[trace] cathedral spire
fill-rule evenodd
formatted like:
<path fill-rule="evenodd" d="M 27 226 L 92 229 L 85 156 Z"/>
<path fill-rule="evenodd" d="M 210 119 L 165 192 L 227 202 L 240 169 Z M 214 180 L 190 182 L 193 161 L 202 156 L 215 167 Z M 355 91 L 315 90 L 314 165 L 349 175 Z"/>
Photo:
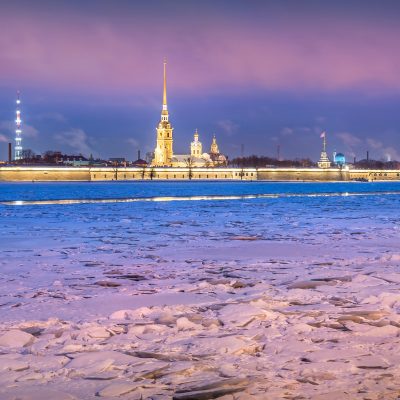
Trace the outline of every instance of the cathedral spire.
<path fill-rule="evenodd" d="M 157 133 L 157 138 L 156 147 L 154 153 L 154 158 L 152 162 L 152 166 L 172 166 L 173 150 L 173 128 L 169 120 L 169 115 L 167 105 L 166 75 L 166 59 L 164 59 L 163 66 L 163 102 L 162 106 L 161 119 L 156 129 Z"/>
<path fill-rule="evenodd" d="M 163 111 L 167 111 L 167 97 L 166 80 L 166 60 L 164 57 L 164 73 L 163 78 L 164 76 L 163 85 Z"/>

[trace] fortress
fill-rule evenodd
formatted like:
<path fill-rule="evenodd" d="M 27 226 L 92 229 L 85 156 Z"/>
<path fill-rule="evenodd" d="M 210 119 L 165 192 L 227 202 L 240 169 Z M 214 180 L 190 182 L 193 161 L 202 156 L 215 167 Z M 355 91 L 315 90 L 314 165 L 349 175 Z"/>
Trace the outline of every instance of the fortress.
<path fill-rule="evenodd" d="M 6 165 L 0 167 L 0 181 L 122 181 L 157 180 L 225 180 L 248 181 L 303 181 L 307 182 L 316 181 L 400 181 L 400 170 L 383 170 L 351 169 L 337 162 L 337 167 L 332 167 L 326 151 L 326 133 L 322 132 L 323 147 L 317 168 L 227 168 L 227 156 L 220 152 L 215 135 L 213 135 L 209 153 L 203 152 L 203 146 L 199 139 L 199 134 L 196 128 L 193 140 L 190 145 L 190 154 L 173 154 L 173 128 L 169 118 L 167 99 L 166 61 L 164 61 L 163 97 L 161 117 L 156 130 L 156 146 L 151 164 L 138 167 L 110 167 L 88 166 L 83 167 Z M 20 112 L 18 107 L 17 112 L 17 135 L 18 151 L 22 150 L 20 134 Z M 21 101 L 18 96 L 17 105 Z"/>

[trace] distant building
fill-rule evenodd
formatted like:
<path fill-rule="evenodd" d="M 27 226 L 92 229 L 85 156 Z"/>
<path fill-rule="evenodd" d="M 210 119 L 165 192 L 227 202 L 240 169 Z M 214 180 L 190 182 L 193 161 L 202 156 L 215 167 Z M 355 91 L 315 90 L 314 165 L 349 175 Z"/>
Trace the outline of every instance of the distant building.
<path fill-rule="evenodd" d="M 140 159 L 138 159 L 132 163 L 132 166 L 135 167 L 147 167 L 148 164 L 147 161 L 144 160 L 139 158 Z"/>
<path fill-rule="evenodd" d="M 37 155 L 32 156 L 34 157 L 29 158 L 29 163 L 40 164 L 52 164 L 69 166 L 78 167 L 83 166 L 87 166 L 91 165 L 91 161 L 85 157 L 81 154 L 77 155 L 71 155 L 63 154 L 59 151 L 46 151 L 43 156 Z"/>
<path fill-rule="evenodd" d="M 60 160 L 63 165 L 74 166 L 74 167 L 87 166 L 91 163 L 88 159 L 81 155 L 76 156 L 74 155 L 62 155 Z"/>
<path fill-rule="evenodd" d="M 122 166 L 126 165 L 126 159 L 122 157 L 115 157 L 113 158 L 109 158 L 108 163 L 112 165 L 113 166 Z"/>
<path fill-rule="evenodd" d="M 148 166 L 148 162 L 147 161 L 142 159 L 140 150 L 138 150 L 137 160 L 132 163 L 131 165 L 134 167 L 146 167 Z"/>
<path fill-rule="evenodd" d="M 340 167 L 344 166 L 346 164 L 346 160 L 344 154 L 342 153 L 336 153 L 335 151 L 333 158 L 333 163 Z"/>
<path fill-rule="evenodd" d="M 199 140 L 199 137 L 197 129 L 196 130 L 194 136 L 194 141 L 191 142 L 191 156 L 194 157 L 200 157 L 202 154 L 202 144 Z"/>
<path fill-rule="evenodd" d="M 202 153 L 202 144 L 199 139 L 199 134 L 196 128 L 194 135 L 194 139 L 191 143 L 190 148 L 190 154 L 176 155 L 172 156 L 171 165 L 174 167 L 214 167 L 218 166 L 227 165 L 227 159 L 224 155 L 219 153 L 218 144 L 217 146 L 215 135 L 214 135 L 210 153 Z"/>
<path fill-rule="evenodd" d="M 228 161 L 226 156 L 220 153 L 218 145 L 216 141 L 216 137 L 214 133 L 213 137 L 209 155 L 215 167 L 216 166 L 226 166 Z"/>

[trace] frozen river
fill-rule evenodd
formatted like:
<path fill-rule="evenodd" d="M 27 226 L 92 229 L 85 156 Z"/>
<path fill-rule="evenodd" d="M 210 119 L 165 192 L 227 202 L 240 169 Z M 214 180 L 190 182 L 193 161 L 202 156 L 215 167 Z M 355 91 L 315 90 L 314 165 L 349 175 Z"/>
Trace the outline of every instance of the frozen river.
<path fill-rule="evenodd" d="M 225 399 L 292 398 L 303 394 L 307 398 L 393 398 L 400 393 L 399 347 L 400 277 L 400 183 L 283 183 L 261 182 L 184 182 L 41 183 L 0 183 L 0 398 L 10 398 L 17 393 L 22 398 L 39 398 L 52 389 L 58 398 L 91 398 L 96 396 L 131 398 L 196 398 L 196 391 L 207 399 L 220 393 Z M 20 340 L 6 339 L 10 332 Z"/>

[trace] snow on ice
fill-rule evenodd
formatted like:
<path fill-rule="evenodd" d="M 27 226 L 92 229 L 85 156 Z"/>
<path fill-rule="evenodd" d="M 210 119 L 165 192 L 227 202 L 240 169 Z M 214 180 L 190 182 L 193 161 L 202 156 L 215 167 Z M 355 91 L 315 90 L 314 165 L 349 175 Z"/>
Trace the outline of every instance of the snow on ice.
<path fill-rule="evenodd" d="M 97 204 L 1 206 L 0 312 L 0 399 L 89 399 L 93 398 L 150 399 L 347 399 L 397 399 L 400 394 L 400 248 L 398 239 L 400 228 L 400 197 L 391 186 L 347 184 L 346 193 L 364 190 L 394 192 L 386 194 L 313 197 L 306 194 L 326 190 L 337 193 L 342 186 L 310 184 L 235 185 L 228 183 L 212 189 L 228 192 L 306 191 L 304 196 L 240 200 L 117 203 Z M 156 182 L 139 190 L 173 190 L 183 194 L 196 190 L 196 184 L 176 183 L 168 187 Z M 129 186 L 76 184 L 88 195 L 99 196 L 104 189 L 128 191 Z M 63 186 L 46 184 L 42 192 L 27 193 L 36 185 L 12 186 L 21 197 L 35 198 Z M 211 191 L 210 186 L 198 183 L 200 190 Z"/>

